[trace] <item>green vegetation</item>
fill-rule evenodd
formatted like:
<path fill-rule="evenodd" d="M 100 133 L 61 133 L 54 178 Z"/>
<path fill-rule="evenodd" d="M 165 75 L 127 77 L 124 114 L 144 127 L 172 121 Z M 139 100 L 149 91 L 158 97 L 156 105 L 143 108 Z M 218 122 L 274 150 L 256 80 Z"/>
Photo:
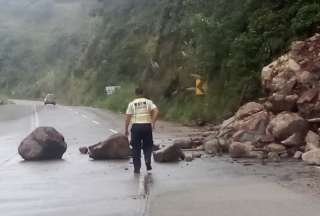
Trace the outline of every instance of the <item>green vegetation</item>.
<path fill-rule="evenodd" d="M 176 1 L 164 0 L 136 0 L 128 1 L 122 0 L 110 7 L 110 1 L 105 1 L 102 15 L 103 21 L 94 39 L 90 42 L 81 65 L 75 73 L 80 77 L 88 70 L 95 70 L 95 85 L 90 88 L 96 95 L 103 97 L 103 86 L 124 82 L 133 82 L 146 88 L 149 97 L 153 98 L 161 106 L 163 117 L 182 121 L 198 118 L 212 120 L 218 120 L 230 115 L 240 104 L 263 95 L 260 89 L 260 70 L 267 64 L 287 50 L 292 41 L 304 38 L 319 30 L 320 18 L 320 0 L 291 0 L 279 1 L 269 0 L 265 1 L 257 0 L 196 0 L 180 0 Z M 209 94 L 202 98 L 198 98 L 186 88 L 194 86 L 194 79 L 190 74 L 198 74 L 209 82 Z M 107 107 L 118 110 L 121 103 L 122 97 L 115 96 L 113 100 L 108 100 Z"/>
<path fill-rule="evenodd" d="M 66 29 L 59 30 L 56 37 L 44 37 L 36 31 L 32 31 L 31 38 L 18 38 L 13 41 L 0 32 L 0 56 L 5 56 L 6 67 L 0 67 L 2 89 L 15 90 L 20 89 L 21 95 L 36 97 L 47 91 L 53 91 L 70 104 L 96 104 L 118 111 L 123 111 L 135 85 L 142 85 L 150 98 L 160 105 L 163 117 L 183 121 L 191 119 L 220 120 L 228 116 L 240 105 L 249 100 L 255 99 L 263 94 L 260 89 L 260 74 L 262 67 L 269 63 L 275 58 L 287 51 L 291 42 L 305 38 L 320 30 L 320 0 L 196 0 L 99 0 L 99 4 L 89 10 L 90 17 L 83 18 L 80 27 L 68 34 L 64 33 Z M 196 84 L 191 74 L 198 74 L 209 83 L 208 95 L 198 98 L 188 89 Z M 108 85 L 121 85 L 122 89 L 111 97 L 105 97 L 104 87 Z M 31 80 L 37 80 L 36 85 L 26 85 Z M 95 25 L 95 30 L 86 28 L 90 23 Z M 81 19 L 79 13 L 72 13 L 76 19 Z M 48 20 L 43 19 L 45 25 L 52 25 Z M 29 44 L 34 44 L 38 49 L 30 48 Z M 93 6 L 85 5 L 86 10 Z M 50 35 L 56 31 L 49 31 Z M 50 38 L 50 42 L 43 38 Z M 22 69 L 27 73 L 21 73 Z"/>
<path fill-rule="evenodd" d="M 122 88 L 116 91 L 113 95 L 109 96 L 105 96 L 100 98 L 96 101 L 96 106 L 103 108 L 107 108 L 117 112 L 125 112 L 129 102 L 131 101 L 134 96 L 134 91 L 135 87 L 134 85 L 130 83 L 128 84 L 122 83 Z"/>
<path fill-rule="evenodd" d="M 56 92 L 60 91 L 63 80 L 69 77 L 71 69 L 81 55 L 81 51 L 87 44 L 92 32 L 92 23 L 96 22 L 96 18 L 88 16 L 96 1 L 89 1 L 81 0 L 77 1 L 63 0 L 58 1 L 52 0 L 43 0 L 39 1 L 29 0 L 0 0 L 0 91 L 12 97 L 22 97 L 37 98 L 42 97 L 49 92 Z M 61 91 L 59 95 L 63 95 L 63 91 Z"/>

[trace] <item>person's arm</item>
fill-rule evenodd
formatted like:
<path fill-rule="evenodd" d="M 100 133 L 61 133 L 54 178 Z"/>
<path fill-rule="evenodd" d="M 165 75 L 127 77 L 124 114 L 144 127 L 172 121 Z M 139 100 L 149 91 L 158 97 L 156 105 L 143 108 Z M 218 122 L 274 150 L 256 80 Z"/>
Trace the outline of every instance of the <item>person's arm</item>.
<path fill-rule="evenodd" d="M 125 119 L 125 135 L 128 136 L 129 136 L 129 130 L 128 130 L 131 120 L 132 115 L 130 114 L 126 114 Z"/>
<path fill-rule="evenodd" d="M 133 113 L 134 113 L 132 108 L 132 104 L 130 103 L 128 106 L 127 111 L 126 109 L 125 122 L 125 135 L 128 136 L 129 134 L 129 129 L 128 129 L 131 122 L 131 120 Z"/>
<path fill-rule="evenodd" d="M 154 130 L 156 122 L 158 118 L 159 113 L 159 109 L 157 108 L 156 108 L 151 111 L 152 121 L 152 127 Z"/>

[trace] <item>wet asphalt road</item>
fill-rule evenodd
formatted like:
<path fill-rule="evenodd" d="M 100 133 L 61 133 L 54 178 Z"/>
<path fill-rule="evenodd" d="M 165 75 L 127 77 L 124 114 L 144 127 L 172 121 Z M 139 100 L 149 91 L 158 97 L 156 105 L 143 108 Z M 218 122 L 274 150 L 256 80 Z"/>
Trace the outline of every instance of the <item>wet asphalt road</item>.
<path fill-rule="evenodd" d="M 217 159 L 207 158 L 199 159 L 190 163 L 182 162 L 175 164 L 154 164 L 154 170 L 152 174 L 143 173 L 139 176 L 133 175 L 131 161 L 92 161 L 85 155 L 80 155 L 78 151 L 79 147 L 93 144 L 122 129 L 122 120 L 120 116 L 93 108 L 79 107 L 52 106 L 45 107 L 39 102 L 16 101 L 16 105 L 0 106 L 0 214 L 8 216 L 54 216 L 59 215 L 82 216 L 134 216 L 138 215 L 167 216 L 209 215 L 224 216 L 234 215 L 245 216 L 287 216 L 318 215 L 320 211 L 319 199 L 306 194 L 297 193 L 292 190 L 245 172 L 243 167 Z M 36 162 L 24 162 L 17 153 L 17 147 L 22 139 L 33 129 L 38 126 L 53 126 L 64 135 L 68 144 L 68 150 L 61 161 Z M 156 141 L 158 142 L 171 135 L 156 134 Z"/>

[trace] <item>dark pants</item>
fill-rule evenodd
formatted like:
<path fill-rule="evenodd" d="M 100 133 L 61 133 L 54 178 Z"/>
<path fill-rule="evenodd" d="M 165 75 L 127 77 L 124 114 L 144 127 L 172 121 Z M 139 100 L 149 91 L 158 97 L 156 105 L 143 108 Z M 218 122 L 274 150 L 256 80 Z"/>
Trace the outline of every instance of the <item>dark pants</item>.
<path fill-rule="evenodd" d="M 151 124 L 133 124 L 131 130 L 131 143 L 133 150 L 133 162 L 135 170 L 140 170 L 141 166 L 141 151 L 142 149 L 144 153 L 145 163 L 151 165 L 151 159 L 153 147 L 153 141 L 152 128 Z"/>

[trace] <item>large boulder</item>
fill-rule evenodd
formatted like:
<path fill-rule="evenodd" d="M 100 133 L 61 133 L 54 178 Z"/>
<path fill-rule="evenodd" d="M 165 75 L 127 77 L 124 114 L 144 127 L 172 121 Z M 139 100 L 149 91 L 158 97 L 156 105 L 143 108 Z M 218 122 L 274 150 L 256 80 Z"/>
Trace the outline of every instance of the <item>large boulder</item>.
<path fill-rule="evenodd" d="M 26 160 L 34 161 L 41 160 L 46 160 L 61 159 L 63 155 L 67 149 L 67 145 L 63 136 L 58 131 L 51 127 L 38 127 L 29 135 L 22 141 L 18 149 L 19 154 Z"/>
<path fill-rule="evenodd" d="M 230 145 L 229 152 L 231 157 L 234 158 L 252 158 L 253 156 L 252 152 L 254 148 L 254 147 L 251 142 L 242 143 L 238 142 L 234 142 Z"/>
<path fill-rule="evenodd" d="M 273 94 L 273 95 L 268 98 L 268 103 L 270 103 L 270 106 L 267 108 L 274 113 L 279 113 L 283 111 L 293 111 L 296 107 L 299 96 L 297 95 L 284 95 L 276 93 Z"/>
<path fill-rule="evenodd" d="M 300 145 L 304 144 L 304 139 L 309 127 L 308 122 L 299 115 L 296 113 L 286 112 L 282 112 L 272 119 L 269 124 L 267 128 L 267 133 L 274 137 L 276 140 L 284 144 L 293 145 Z M 290 141 L 291 143 L 288 142 Z"/>
<path fill-rule="evenodd" d="M 89 151 L 89 157 L 96 160 L 119 159 L 127 159 L 130 157 L 131 151 L 129 145 L 129 141 L 127 137 L 121 134 L 116 134 L 111 136 L 106 140 L 94 145 L 88 147 Z"/>
<path fill-rule="evenodd" d="M 304 91 L 297 102 L 298 106 L 298 110 L 301 115 L 305 118 L 319 118 L 320 116 L 320 93 L 319 95 L 320 89 L 318 88 L 314 88 L 309 90 Z"/>
<path fill-rule="evenodd" d="M 248 131 L 254 133 L 258 135 L 263 135 L 265 134 L 265 130 L 269 122 L 269 115 L 262 105 L 257 103 L 252 102 L 245 105 L 240 108 L 236 115 L 236 120 L 233 125 L 234 130 L 237 131 L 241 130 L 246 131 Z"/>
<path fill-rule="evenodd" d="M 180 159 L 184 160 L 185 159 L 185 155 L 181 149 L 181 147 L 177 145 L 173 144 L 171 144 L 157 151 L 153 152 L 154 160 L 157 162 L 163 162 L 161 163 L 170 162 L 176 162 L 180 160 Z"/>
<path fill-rule="evenodd" d="M 264 106 L 258 103 L 254 102 L 250 102 L 240 107 L 235 116 L 237 120 L 245 118 L 254 114 L 260 112 L 264 110 Z"/>

